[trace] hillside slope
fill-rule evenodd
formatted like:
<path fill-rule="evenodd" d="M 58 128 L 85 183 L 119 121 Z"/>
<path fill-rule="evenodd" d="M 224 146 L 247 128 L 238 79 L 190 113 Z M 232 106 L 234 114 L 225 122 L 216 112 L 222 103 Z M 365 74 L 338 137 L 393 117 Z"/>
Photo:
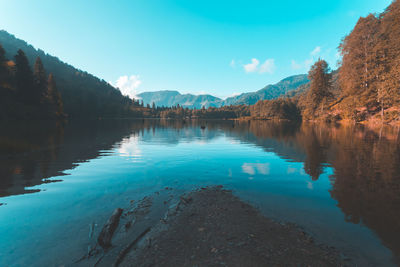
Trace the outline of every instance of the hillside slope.
<path fill-rule="evenodd" d="M 252 105 L 256 103 L 260 100 L 269 100 L 277 98 L 286 94 L 309 82 L 306 74 L 297 75 L 288 77 L 273 85 L 269 85 L 255 92 L 248 93 L 244 93 L 240 95 L 233 97 L 228 98 L 224 101 L 223 105 L 239 105 L 243 104 Z"/>
<path fill-rule="evenodd" d="M 111 117 L 131 115 L 130 107 L 132 102 L 129 98 L 124 96 L 116 89 L 104 81 L 86 72 L 79 70 L 55 57 L 50 55 L 39 49 L 36 49 L 31 45 L 24 41 L 19 39 L 3 30 L 0 30 L 0 43 L 6 51 L 6 56 L 9 60 L 13 60 L 15 55 L 20 48 L 24 51 L 30 63 L 31 68 L 37 57 L 41 57 L 45 70 L 49 73 L 53 73 L 58 88 L 61 94 L 64 105 L 64 111 L 70 117 Z"/>

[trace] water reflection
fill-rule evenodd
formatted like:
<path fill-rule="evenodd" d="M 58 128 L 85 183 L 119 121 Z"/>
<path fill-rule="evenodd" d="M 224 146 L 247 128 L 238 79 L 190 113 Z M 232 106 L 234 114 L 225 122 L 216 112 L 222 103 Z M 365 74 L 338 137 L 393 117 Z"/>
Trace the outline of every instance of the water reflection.
<path fill-rule="evenodd" d="M 256 143 L 269 151 L 273 151 L 282 157 L 303 162 L 305 171 L 313 181 L 317 180 L 324 170 L 324 166 L 333 166 L 334 173 L 330 178 L 332 186 L 330 193 L 333 199 L 338 201 L 337 205 L 345 215 L 347 221 L 357 224 L 361 223 L 375 232 L 386 246 L 392 250 L 398 259 L 400 255 L 400 154 L 399 129 L 390 127 L 374 129 L 369 129 L 363 126 L 344 126 L 308 125 L 304 124 L 298 127 L 288 127 L 281 125 L 271 125 L 271 123 L 252 123 L 247 130 L 241 129 L 241 136 L 248 140 L 254 139 L 246 133 L 252 133 L 257 139 Z M 288 169 L 288 174 L 295 171 Z M 309 188 L 312 189 L 312 183 L 309 183 Z"/>
<path fill-rule="evenodd" d="M 106 121 L 73 122 L 66 125 L 42 123 L 0 125 L 0 197 L 37 192 L 39 188 L 29 188 L 36 185 L 68 179 L 64 177 L 65 171 L 73 168 L 86 161 L 106 155 L 115 149 L 122 156 L 137 164 L 144 162 L 145 157 L 141 144 L 161 145 L 169 147 L 184 143 L 208 144 L 223 137 L 229 139 L 232 145 L 241 143 L 254 145 L 285 160 L 286 164 L 281 166 L 287 175 L 307 177 L 306 188 L 312 192 L 315 185 L 328 167 L 332 167 L 333 173 L 330 177 L 330 195 L 350 223 L 364 225 L 376 233 L 385 246 L 391 249 L 398 259 L 400 255 L 400 157 L 399 130 L 396 128 L 385 128 L 371 129 L 361 126 L 337 126 L 263 122 L 201 121 L 144 120 L 136 121 Z M 267 160 L 263 161 L 253 161 L 249 160 L 240 164 L 240 171 L 250 179 L 262 176 L 268 177 L 276 166 Z M 213 172 L 232 179 L 235 175 L 233 167 L 224 170 L 222 166 Z M 197 163 L 196 168 L 209 168 L 206 161 Z M 301 163 L 303 168 L 288 164 L 291 162 Z M 167 161 L 169 155 L 163 155 Z M 205 155 L 212 159 L 214 155 Z"/>
<path fill-rule="evenodd" d="M 102 151 L 110 150 L 115 143 L 120 141 L 124 137 L 129 136 L 133 131 L 137 131 L 142 128 L 140 124 L 132 124 L 121 121 L 78 121 L 65 125 L 56 123 L 46 122 L 5 123 L 0 125 L 0 197 L 37 192 L 41 189 L 30 189 L 28 188 L 45 183 L 62 181 L 62 178 L 53 178 L 65 175 L 63 171 L 74 168 L 80 163 L 96 158 L 101 155 Z"/>

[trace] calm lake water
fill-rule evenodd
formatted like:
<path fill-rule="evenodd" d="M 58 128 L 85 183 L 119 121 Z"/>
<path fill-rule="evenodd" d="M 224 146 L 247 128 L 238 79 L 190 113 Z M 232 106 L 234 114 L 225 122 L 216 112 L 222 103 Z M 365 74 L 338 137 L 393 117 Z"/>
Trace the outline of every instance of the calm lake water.
<path fill-rule="evenodd" d="M 62 125 L 35 122 L 29 123 L 0 124 L 0 266 L 58 266 L 71 263 L 87 251 L 89 227 L 93 222 L 101 226 L 116 207 L 127 207 L 130 200 L 138 200 L 166 187 L 172 187 L 177 195 L 200 186 L 222 184 L 246 201 L 255 205 L 267 216 L 277 220 L 295 222 L 321 242 L 334 246 L 363 266 L 371 265 L 386 266 L 398 264 L 400 255 L 400 136 L 397 128 L 369 130 L 361 126 L 333 126 L 262 122 L 243 123 L 226 121 L 193 122 L 146 120 L 105 120 L 101 121 L 77 121 Z"/>

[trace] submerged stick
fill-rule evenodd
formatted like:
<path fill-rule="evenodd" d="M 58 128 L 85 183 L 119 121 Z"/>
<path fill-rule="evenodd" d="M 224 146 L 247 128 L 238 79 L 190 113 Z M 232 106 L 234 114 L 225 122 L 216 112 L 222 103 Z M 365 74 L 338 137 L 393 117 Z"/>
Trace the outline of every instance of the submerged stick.
<path fill-rule="evenodd" d="M 120 252 L 116 260 L 116 261 L 113 266 L 116 267 L 120 266 L 119 265 L 123 260 L 126 255 L 134 245 L 144 237 L 151 229 L 151 227 L 148 227 L 132 242 Z"/>
<path fill-rule="evenodd" d="M 104 249 L 106 249 L 110 247 L 112 238 L 115 231 L 118 226 L 123 210 L 124 209 L 118 208 L 116 209 L 115 209 L 113 213 L 109 219 L 103 227 L 97 241 L 100 246 Z"/>

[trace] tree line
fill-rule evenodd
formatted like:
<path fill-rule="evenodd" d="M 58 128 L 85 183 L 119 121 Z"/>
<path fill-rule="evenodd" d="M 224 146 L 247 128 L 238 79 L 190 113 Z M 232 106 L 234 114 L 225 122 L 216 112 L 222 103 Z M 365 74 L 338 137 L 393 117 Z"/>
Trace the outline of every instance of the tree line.
<path fill-rule="evenodd" d="M 392 122 L 399 119 L 400 109 L 400 1 L 395 0 L 382 14 L 371 14 L 366 17 L 361 17 L 350 34 L 343 39 L 339 47 L 342 57 L 338 71 L 332 71 L 325 60 L 320 59 L 311 66 L 308 75 L 310 82 L 306 87 L 299 88 L 299 95 L 287 95 L 279 99 L 259 101 L 256 105 L 250 107 L 251 117 L 260 118 L 297 120 L 295 119 L 334 121 L 350 119 L 354 121 L 379 120 L 383 122 Z"/>
<path fill-rule="evenodd" d="M 339 47 L 342 58 L 337 74 L 338 78 L 337 84 L 333 85 L 333 75 L 326 61 L 319 59 L 311 68 L 309 74 L 310 83 L 308 92 L 298 98 L 304 119 L 310 120 L 319 119 L 330 121 L 348 119 L 355 121 L 378 120 L 389 122 L 399 119 L 400 107 L 400 2 L 395 0 L 382 14 L 371 14 L 366 17 L 361 17 L 350 34 L 343 39 Z M 339 91 L 339 95 L 334 95 L 333 91 Z"/>
<path fill-rule="evenodd" d="M 0 118 L 6 119 L 15 118 L 41 118 L 64 119 L 66 116 L 63 110 L 63 102 L 56 85 L 55 78 L 51 72 L 47 75 L 42 63 L 40 57 L 37 57 L 32 70 L 24 52 L 20 49 L 14 57 L 14 60 L 8 60 L 5 56 L 6 53 L 0 43 Z"/>

